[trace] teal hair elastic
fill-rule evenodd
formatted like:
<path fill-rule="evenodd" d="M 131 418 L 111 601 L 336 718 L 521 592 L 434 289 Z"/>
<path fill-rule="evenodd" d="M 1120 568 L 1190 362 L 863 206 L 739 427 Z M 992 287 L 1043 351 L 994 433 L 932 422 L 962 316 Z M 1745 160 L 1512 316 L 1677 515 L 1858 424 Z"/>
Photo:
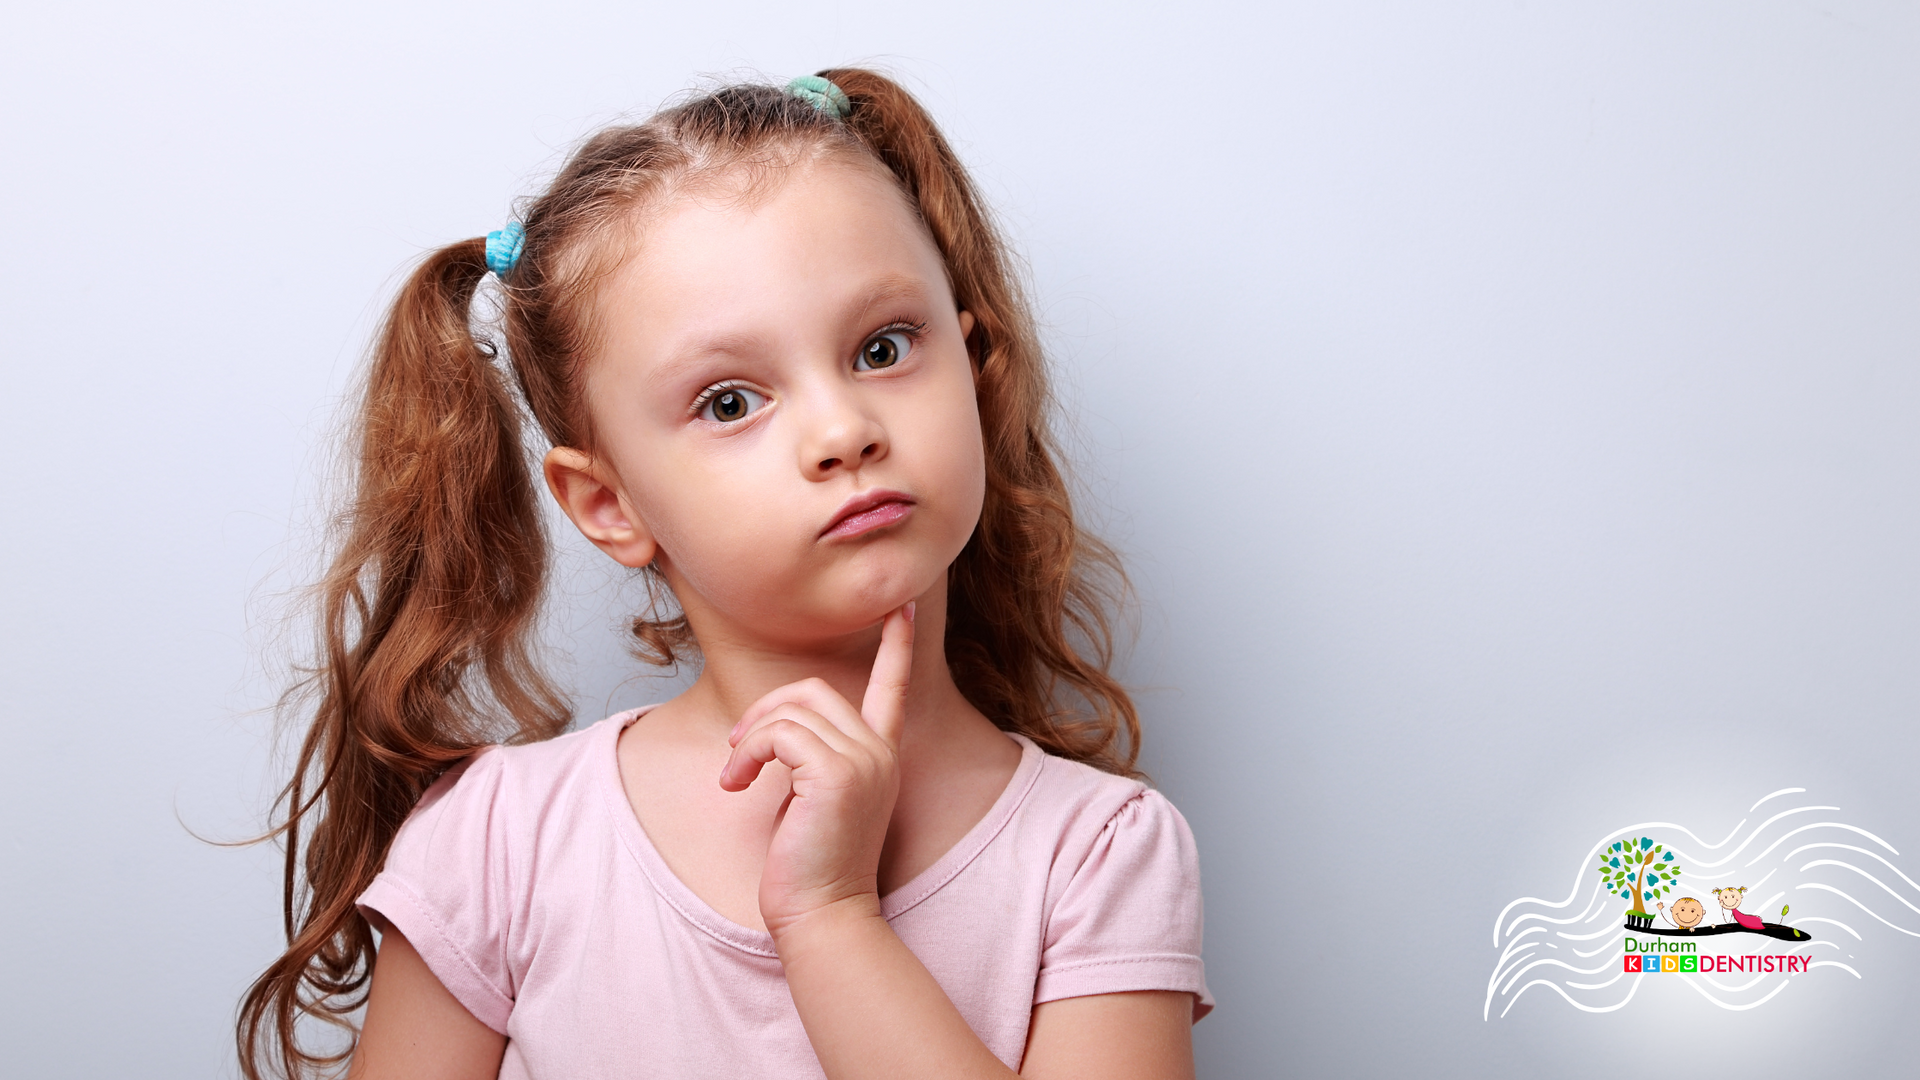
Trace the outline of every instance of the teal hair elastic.
<path fill-rule="evenodd" d="M 524 248 L 525 232 L 520 222 L 511 222 L 502 229 L 490 232 L 486 237 L 485 260 L 488 267 L 497 275 L 503 278 L 514 268 Z"/>
<path fill-rule="evenodd" d="M 828 79 L 817 75 L 804 75 L 791 80 L 786 87 L 787 93 L 814 106 L 818 111 L 830 113 L 839 118 L 844 118 L 850 113 L 851 103 L 844 91 Z"/>

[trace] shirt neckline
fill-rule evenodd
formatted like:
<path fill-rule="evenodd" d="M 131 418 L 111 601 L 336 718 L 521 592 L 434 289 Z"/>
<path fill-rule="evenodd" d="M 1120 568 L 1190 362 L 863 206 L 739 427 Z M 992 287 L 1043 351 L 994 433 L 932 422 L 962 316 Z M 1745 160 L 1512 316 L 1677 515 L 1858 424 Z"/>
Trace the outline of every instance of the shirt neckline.
<path fill-rule="evenodd" d="M 616 714 L 595 725 L 592 753 L 596 761 L 593 773 L 614 820 L 614 828 L 656 893 L 692 925 L 724 944 L 752 954 L 767 957 L 778 957 L 771 934 L 739 925 L 715 911 L 674 874 L 645 831 L 626 796 L 619 769 L 617 745 L 620 733 L 656 706 L 646 706 Z M 1013 776 L 985 815 L 943 855 L 913 879 L 881 897 L 881 916 L 891 921 L 930 897 L 960 874 L 1002 832 L 1038 781 L 1046 754 L 1026 736 L 1006 732 L 1023 750 Z"/>

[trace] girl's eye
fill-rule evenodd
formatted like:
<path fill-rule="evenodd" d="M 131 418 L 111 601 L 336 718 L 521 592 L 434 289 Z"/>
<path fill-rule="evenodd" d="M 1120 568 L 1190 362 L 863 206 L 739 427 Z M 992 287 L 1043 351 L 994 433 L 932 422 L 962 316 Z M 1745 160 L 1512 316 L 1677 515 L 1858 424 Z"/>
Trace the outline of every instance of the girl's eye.
<path fill-rule="evenodd" d="M 764 397 L 758 393 L 743 387 L 734 386 L 719 388 L 711 392 L 704 402 L 698 407 L 697 414 L 700 418 L 721 423 L 729 423 L 741 420 L 766 403 Z"/>
<path fill-rule="evenodd" d="M 896 364 L 910 353 L 912 346 L 912 337 L 904 331 L 891 331 L 876 336 L 868 341 L 860 350 L 855 365 L 855 370 L 875 370 L 888 368 Z"/>

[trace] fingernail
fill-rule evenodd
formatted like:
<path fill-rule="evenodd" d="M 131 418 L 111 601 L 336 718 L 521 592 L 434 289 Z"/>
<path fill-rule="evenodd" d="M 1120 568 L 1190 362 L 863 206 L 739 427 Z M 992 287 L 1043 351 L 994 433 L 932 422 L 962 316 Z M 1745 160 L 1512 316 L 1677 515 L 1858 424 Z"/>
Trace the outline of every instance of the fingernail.
<path fill-rule="evenodd" d="M 915 616 L 916 602 L 910 601 L 904 607 L 904 613 L 906 620 L 911 624 L 914 620 Z"/>

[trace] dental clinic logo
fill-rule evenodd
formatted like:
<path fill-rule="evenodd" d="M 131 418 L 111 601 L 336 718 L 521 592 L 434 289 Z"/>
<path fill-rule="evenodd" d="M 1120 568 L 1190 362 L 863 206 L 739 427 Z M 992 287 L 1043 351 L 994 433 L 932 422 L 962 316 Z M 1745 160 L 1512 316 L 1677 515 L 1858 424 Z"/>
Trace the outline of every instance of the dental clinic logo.
<path fill-rule="evenodd" d="M 1606 890 L 1632 902 L 1625 916 L 1625 928 L 1646 935 L 1705 937 L 1728 933 L 1756 934 L 1785 941 L 1800 942 L 1812 940 L 1808 932 L 1783 924 L 1772 924 L 1739 909 L 1745 901 L 1746 886 L 1733 886 L 1713 891 L 1723 918 L 1706 926 L 1706 905 L 1692 896 L 1680 896 L 1671 907 L 1657 899 L 1678 890 L 1684 869 L 1675 862 L 1675 854 L 1645 835 L 1637 841 L 1617 841 L 1601 852 L 1598 870 Z M 1761 973 L 1806 971 L 1809 958 L 1803 955 L 1751 954 L 1730 955 L 1723 952 L 1700 956 L 1695 941 L 1641 940 L 1630 934 L 1624 935 L 1624 973 Z M 1643 904 L 1653 900 L 1665 926 L 1658 926 Z M 1787 918 L 1791 906 L 1782 906 L 1781 919 Z"/>
<path fill-rule="evenodd" d="M 1719 1008 L 1742 1012 L 1773 1001 L 1797 976 L 1862 979 L 1860 955 L 1881 952 L 1893 939 L 1920 937 L 1920 886 L 1891 860 L 1900 853 L 1885 839 L 1854 825 L 1824 817 L 1839 807 L 1783 801 L 1806 790 L 1790 787 L 1761 798 L 1723 840 L 1710 844 L 1677 823 L 1652 822 L 1613 831 L 1590 847 L 1572 891 L 1560 902 L 1527 896 L 1508 903 L 1495 921 L 1493 943 L 1500 952 L 1487 988 L 1483 1018 L 1491 1019 L 1496 998 L 1503 1017 L 1533 988 L 1544 988 L 1583 1012 L 1611 1012 L 1625 1007 L 1648 975 L 1673 976 Z M 1768 814 L 1749 830 L 1749 821 L 1771 802 Z M 1778 904 L 1776 922 L 1753 912 L 1772 912 Z"/>

